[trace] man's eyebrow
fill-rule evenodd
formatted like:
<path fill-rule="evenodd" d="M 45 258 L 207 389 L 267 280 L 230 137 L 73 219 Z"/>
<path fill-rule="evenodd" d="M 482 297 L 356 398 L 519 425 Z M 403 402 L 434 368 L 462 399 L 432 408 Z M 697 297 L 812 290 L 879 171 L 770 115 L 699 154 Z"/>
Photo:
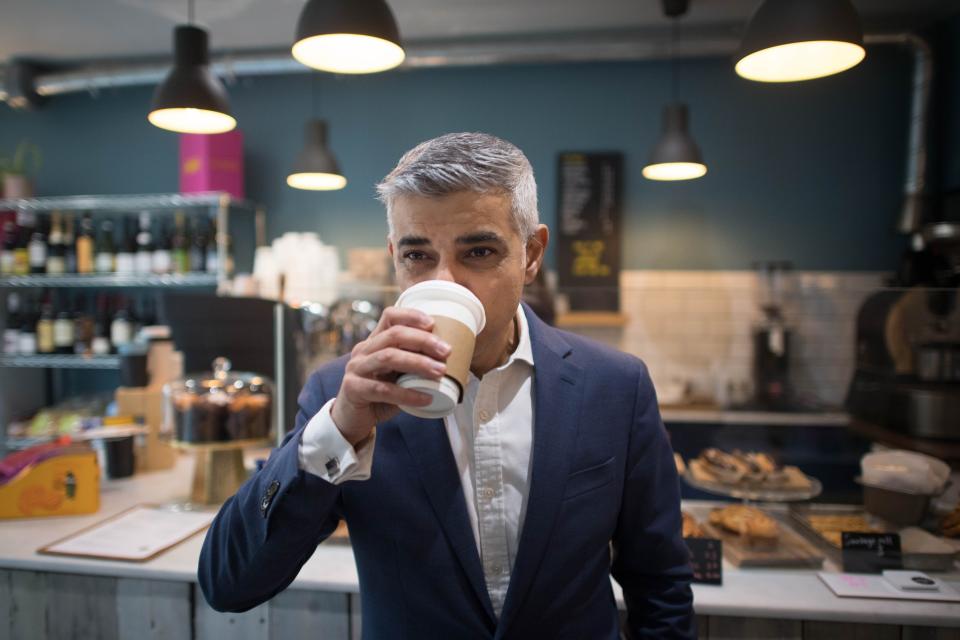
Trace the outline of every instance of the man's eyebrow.
<path fill-rule="evenodd" d="M 495 233 L 490 231 L 482 231 L 461 236 L 456 239 L 456 244 L 500 243 L 504 242 L 502 237 Z"/>
<path fill-rule="evenodd" d="M 431 242 L 428 238 L 421 236 L 402 236 L 397 243 L 398 247 L 411 246 L 426 246 L 431 244 Z"/>

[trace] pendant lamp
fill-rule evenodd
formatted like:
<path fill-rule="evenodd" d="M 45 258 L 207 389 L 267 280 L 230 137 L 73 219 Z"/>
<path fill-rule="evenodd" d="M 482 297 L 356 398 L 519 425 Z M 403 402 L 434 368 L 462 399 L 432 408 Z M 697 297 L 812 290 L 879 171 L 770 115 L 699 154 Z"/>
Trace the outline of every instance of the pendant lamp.
<path fill-rule="evenodd" d="M 661 136 L 653 150 L 647 164 L 642 171 L 644 177 L 651 180 L 672 181 L 700 178 L 707 173 L 707 168 L 702 159 L 701 151 L 691 135 L 688 126 L 689 117 L 687 105 L 680 103 L 672 103 L 663 109 Z"/>
<path fill-rule="evenodd" d="M 348 74 L 358 74 L 380 72 L 396 67 L 405 59 L 405 53 L 400 43 L 399 31 L 393 13 L 384 0 L 308 0 L 301 13 L 296 28 L 296 39 L 292 49 L 293 57 L 306 66 L 323 71 Z"/>
<path fill-rule="evenodd" d="M 305 145 L 299 154 L 287 179 L 287 184 L 293 188 L 309 190 L 338 190 L 346 187 L 347 181 L 340 171 L 339 166 L 333 154 L 327 146 L 327 123 L 320 119 L 311 119 L 307 124 L 305 130 Z"/>
<path fill-rule="evenodd" d="M 148 119 L 154 125 L 160 128 L 181 133 L 210 134 L 222 133 L 236 128 L 236 120 L 231 114 L 227 93 L 221 82 L 211 71 L 209 65 L 208 35 L 206 31 L 193 25 L 179 25 L 174 30 L 174 66 L 165 79 L 156 89 Z"/>
<path fill-rule="evenodd" d="M 787 82 L 807 80 L 839 73 L 859 64 L 865 57 L 862 30 L 856 10 L 849 0 L 765 0 L 750 20 L 737 56 L 736 73 L 746 79 L 764 82 Z"/>
<path fill-rule="evenodd" d="M 664 181 L 674 181 L 695 179 L 704 176 L 707 172 L 700 149 L 689 131 L 689 114 L 687 105 L 676 100 L 676 72 L 672 49 L 676 36 L 676 20 L 686 12 L 688 4 L 686 0 L 664 0 L 664 12 L 673 22 L 671 37 L 671 90 L 674 101 L 663 108 L 661 135 L 642 171 L 642 175 L 649 180 Z"/>

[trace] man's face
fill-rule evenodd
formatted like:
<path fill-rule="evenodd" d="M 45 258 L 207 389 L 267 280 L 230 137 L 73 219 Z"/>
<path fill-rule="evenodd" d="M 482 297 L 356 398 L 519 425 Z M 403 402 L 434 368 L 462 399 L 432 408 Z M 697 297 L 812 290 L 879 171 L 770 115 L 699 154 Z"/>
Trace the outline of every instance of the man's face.
<path fill-rule="evenodd" d="M 512 320 L 520 300 L 524 284 L 533 281 L 539 268 L 546 242 L 546 227 L 540 225 L 535 241 L 525 242 L 514 225 L 509 195 L 463 191 L 440 197 L 401 196 L 394 201 L 392 211 L 394 235 L 388 239 L 388 247 L 394 262 L 399 287 L 403 290 L 419 282 L 432 279 L 448 280 L 466 287 L 480 299 L 486 311 L 486 326 L 478 337 L 474 361 L 490 356 L 492 350 L 502 347 L 501 342 L 512 330 Z"/>

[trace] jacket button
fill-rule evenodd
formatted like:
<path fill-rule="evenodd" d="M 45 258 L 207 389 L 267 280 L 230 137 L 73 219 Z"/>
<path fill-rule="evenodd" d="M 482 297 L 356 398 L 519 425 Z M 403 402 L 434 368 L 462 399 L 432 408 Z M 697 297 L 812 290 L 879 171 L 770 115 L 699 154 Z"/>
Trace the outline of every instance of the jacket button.
<path fill-rule="evenodd" d="M 275 480 L 271 482 L 266 491 L 266 496 L 270 497 L 274 496 L 277 492 L 281 483 Z"/>

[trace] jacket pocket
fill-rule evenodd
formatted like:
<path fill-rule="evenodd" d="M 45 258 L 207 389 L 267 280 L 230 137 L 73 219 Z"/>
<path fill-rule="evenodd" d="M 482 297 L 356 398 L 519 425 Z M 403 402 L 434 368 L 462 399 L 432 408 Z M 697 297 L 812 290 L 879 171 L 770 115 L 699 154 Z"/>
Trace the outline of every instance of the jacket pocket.
<path fill-rule="evenodd" d="M 564 500 L 571 498 L 604 486 L 613 480 L 615 468 L 615 455 L 603 462 L 574 472 L 568 476 L 563 496 Z"/>

